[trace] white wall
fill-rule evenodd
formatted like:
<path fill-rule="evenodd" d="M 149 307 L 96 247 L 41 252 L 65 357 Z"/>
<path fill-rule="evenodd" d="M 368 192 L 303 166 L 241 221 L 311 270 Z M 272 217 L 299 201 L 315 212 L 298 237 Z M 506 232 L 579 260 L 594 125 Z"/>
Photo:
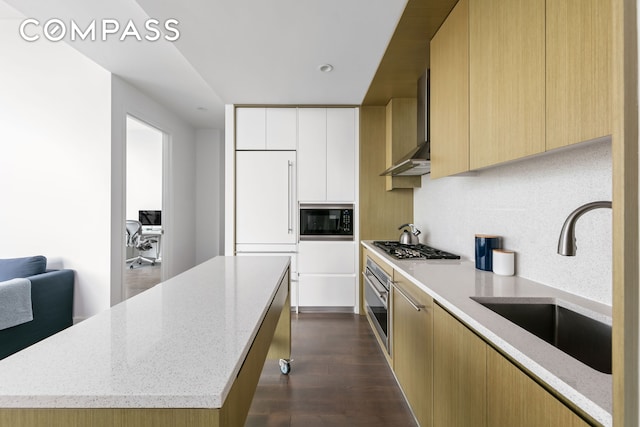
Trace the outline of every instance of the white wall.
<path fill-rule="evenodd" d="M 163 210 L 163 259 L 162 268 L 164 280 L 195 266 L 196 261 L 195 252 L 195 197 L 196 132 L 189 124 L 119 77 L 114 75 L 112 79 L 112 174 L 111 217 L 112 225 L 111 240 L 112 304 L 122 300 L 122 274 L 124 263 L 124 221 L 125 217 L 124 196 L 126 116 L 129 114 L 165 132 L 169 137 L 167 157 L 163 160 L 168 166 L 168 173 L 164 174 L 164 189 L 163 202 L 166 209 Z"/>
<path fill-rule="evenodd" d="M 221 131 L 214 129 L 203 129 L 196 131 L 196 225 L 197 229 L 196 238 L 196 263 L 200 263 L 224 252 L 224 222 L 223 217 L 224 195 L 224 139 Z"/>
<path fill-rule="evenodd" d="M 126 140 L 126 219 L 139 220 L 139 210 L 162 210 L 163 133 L 148 125 L 129 117 L 127 121 Z"/>
<path fill-rule="evenodd" d="M 429 175 L 423 176 L 421 189 L 414 190 L 414 222 L 423 232 L 428 244 L 474 260 L 474 234 L 479 233 L 503 235 L 504 247 L 516 251 L 516 274 L 594 300 L 610 305 L 612 301 L 612 234 L 611 209 L 599 209 L 585 214 L 576 225 L 577 257 L 564 257 L 557 254 L 558 237 L 564 221 L 569 213 L 582 204 L 598 200 L 611 200 L 612 178 L 611 147 L 610 141 L 583 144 L 537 157 L 479 171 L 476 176 L 449 177 L 431 180 Z"/>
<path fill-rule="evenodd" d="M 2 62 L 0 69 L 0 231 L 0 257 L 5 258 L 42 254 L 48 258 L 48 268 L 69 268 L 76 271 L 74 317 L 86 317 L 109 307 L 110 281 L 109 249 L 110 241 L 110 118 L 111 74 L 65 44 L 45 42 L 28 43 L 19 38 L 17 29 L 20 20 L 0 20 L 0 55 Z"/>

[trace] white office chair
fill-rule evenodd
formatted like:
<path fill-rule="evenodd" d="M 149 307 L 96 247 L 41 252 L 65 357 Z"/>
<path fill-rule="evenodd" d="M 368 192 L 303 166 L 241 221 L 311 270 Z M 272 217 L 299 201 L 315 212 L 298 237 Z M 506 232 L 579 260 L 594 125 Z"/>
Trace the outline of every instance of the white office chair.
<path fill-rule="evenodd" d="M 145 237 L 142 234 L 142 226 L 140 222 L 135 220 L 126 220 L 126 246 L 133 248 L 138 251 L 138 255 L 132 258 L 126 260 L 126 264 L 130 263 L 129 268 L 133 269 L 135 264 L 142 264 L 143 261 L 155 266 L 156 258 L 149 258 L 141 256 L 140 252 L 149 250 L 153 248 L 153 243 L 158 243 L 157 239 Z"/>

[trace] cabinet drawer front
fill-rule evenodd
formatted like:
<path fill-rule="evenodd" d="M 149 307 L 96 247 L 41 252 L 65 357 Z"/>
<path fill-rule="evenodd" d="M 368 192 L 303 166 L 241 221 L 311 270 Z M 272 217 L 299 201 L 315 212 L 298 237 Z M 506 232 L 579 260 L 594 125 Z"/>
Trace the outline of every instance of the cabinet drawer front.
<path fill-rule="evenodd" d="M 355 262 L 355 242 L 299 242 L 299 270 L 302 273 L 315 274 L 355 274 L 356 269 Z"/>
<path fill-rule="evenodd" d="M 298 281 L 299 291 L 298 299 L 300 307 L 335 307 L 354 306 L 356 298 L 355 280 L 355 276 L 334 276 L 326 275 L 308 276 L 301 274 Z"/>

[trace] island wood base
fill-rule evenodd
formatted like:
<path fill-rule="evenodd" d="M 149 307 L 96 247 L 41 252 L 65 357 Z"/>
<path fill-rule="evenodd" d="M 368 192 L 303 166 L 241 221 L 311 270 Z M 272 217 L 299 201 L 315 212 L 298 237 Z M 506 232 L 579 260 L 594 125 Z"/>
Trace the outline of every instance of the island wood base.
<path fill-rule="evenodd" d="M 288 269 L 280 283 L 279 287 L 239 373 L 226 399 L 222 408 L 211 409 L 203 408 L 0 408 L 0 425 L 16 427 L 164 427 L 235 427 L 244 425 L 265 361 L 268 357 L 274 359 L 289 359 L 291 351 L 290 282 Z"/>

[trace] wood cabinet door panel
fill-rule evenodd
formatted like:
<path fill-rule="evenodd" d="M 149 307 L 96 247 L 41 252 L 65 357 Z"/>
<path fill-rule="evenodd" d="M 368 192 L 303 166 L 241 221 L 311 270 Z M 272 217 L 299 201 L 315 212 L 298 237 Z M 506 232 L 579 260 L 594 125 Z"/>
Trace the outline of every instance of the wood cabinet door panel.
<path fill-rule="evenodd" d="M 399 383 L 402 388 L 416 418 L 422 427 L 433 426 L 433 299 L 395 271 L 392 301 L 393 307 L 393 319 L 392 323 L 393 331 L 393 349 L 392 354 L 393 368 Z M 417 310 L 410 301 L 421 307 Z"/>
<path fill-rule="evenodd" d="M 486 356 L 487 344 L 455 318 L 438 305 L 434 304 L 434 406 L 434 425 L 452 427 L 460 426 L 477 427 L 486 426 Z M 510 424 L 489 424 L 491 427 Z"/>
<path fill-rule="evenodd" d="M 546 27 L 546 149 L 548 150 L 608 135 L 612 133 L 611 96 L 612 89 L 611 58 L 612 29 L 611 24 L 611 2 L 602 0 L 547 0 Z"/>
<path fill-rule="evenodd" d="M 431 107 L 430 111 L 431 145 L 431 179 L 468 171 L 469 169 L 469 0 L 460 0 L 431 41 L 430 56 L 430 87 Z"/>
<path fill-rule="evenodd" d="M 543 152 L 545 148 L 545 0 L 474 0 L 469 7 L 469 14 L 470 136 L 470 169 L 476 169 Z"/>
<path fill-rule="evenodd" d="M 487 422 L 488 426 L 504 426 L 537 427 L 541 426 L 556 427 L 586 427 L 588 424 L 503 356 L 489 346 L 487 353 Z"/>

